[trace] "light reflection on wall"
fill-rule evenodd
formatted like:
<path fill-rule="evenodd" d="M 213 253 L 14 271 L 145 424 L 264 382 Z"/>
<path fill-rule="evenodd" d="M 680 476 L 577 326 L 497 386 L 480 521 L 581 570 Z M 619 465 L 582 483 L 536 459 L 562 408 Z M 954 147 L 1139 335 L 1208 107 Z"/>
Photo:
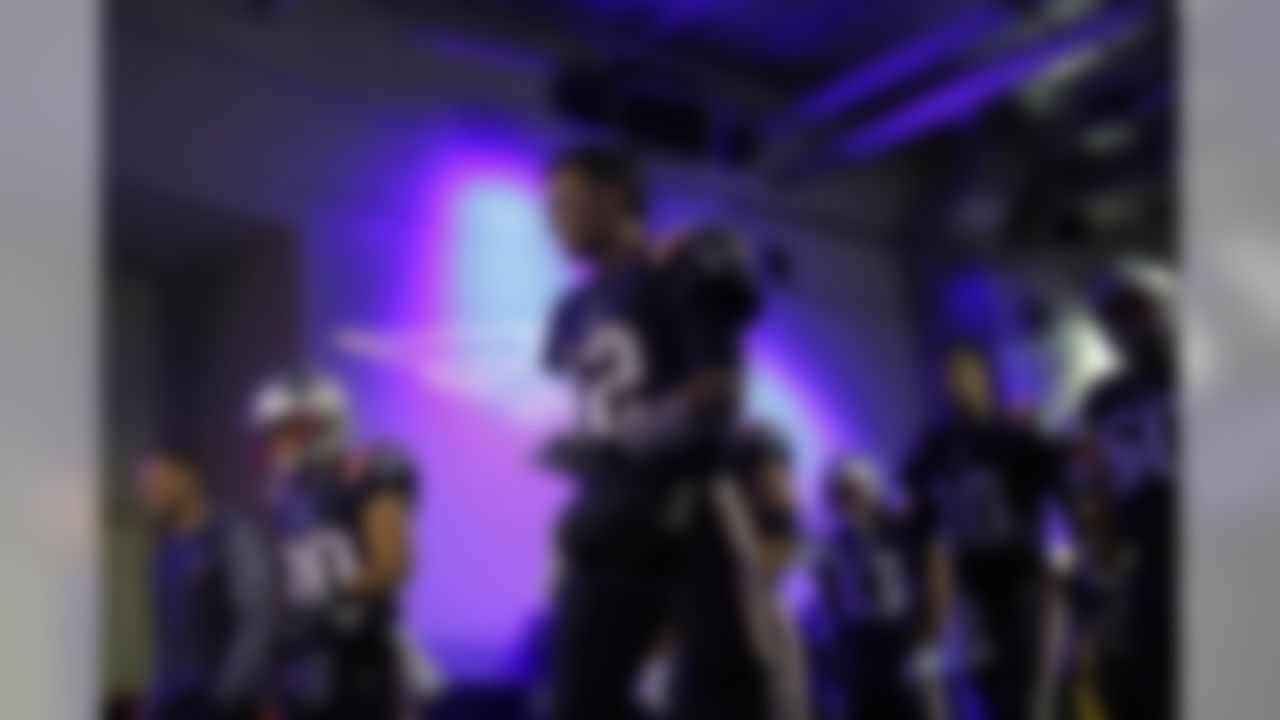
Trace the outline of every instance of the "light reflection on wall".
<path fill-rule="evenodd" d="M 430 466 L 428 496 L 418 527 L 419 569 L 408 600 L 411 629 L 434 649 L 448 670 L 466 676 L 493 676 L 508 673 L 514 649 L 532 616 L 544 605 L 552 560 L 550 542 L 553 518 L 569 492 L 565 485 L 540 471 L 530 462 L 540 441 L 567 420 L 565 391 L 547 380 L 539 365 L 542 338 L 551 308 L 573 279 L 574 269 L 564 261 L 543 220 L 538 164 L 486 144 L 483 149 L 449 152 L 429 175 L 422 238 L 404 260 L 418 265 L 407 275 L 418 287 L 387 289 L 416 304 L 396 314 L 412 327 L 345 327 L 334 338 L 341 352 L 415 381 L 404 393 L 372 411 L 400 416 L 415 412 L 430 431 L 415 450 Z M 822 402 L 812 378 L 803 377 L 786 353 L 785 337 L 756 338 L 750 395 L 752 414 L 782 427 L 795 443 L 801 478 L 813 478 L 821 462 L 850 439 Z"/>
<path fill-rule="evenodd" d="M 860 438 L 852 437 L 848 429 L 841 424 L 821 400 L 817 390 L 809 385 L 810 379 L 790 364 L 788 358 L 773 348 L 769 338 L 760 338 L 752 347 L 753 369 L 751 374 L 747 409 L 750 416 L 764 420 L 782 431 L 791 443 L 794 456 L 796 481 L 800 484 L 799 493 L 802 498 L 810 499 L 817 496 L 817 484 L 825 464 L 831 460 L 832 454 L 861 446 Z"/>

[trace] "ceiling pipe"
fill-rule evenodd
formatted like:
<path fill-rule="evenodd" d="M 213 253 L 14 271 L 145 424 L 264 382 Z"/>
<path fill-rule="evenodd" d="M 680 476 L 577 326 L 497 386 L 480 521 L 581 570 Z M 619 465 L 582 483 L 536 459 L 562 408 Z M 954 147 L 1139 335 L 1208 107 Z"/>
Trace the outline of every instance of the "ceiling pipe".
<path fill-rule="evenodd" d="M 1031 46 L 1019 50 L 986 64 L 939 88 L 846 134 L 835 143 L 837 156 L 853 160 L 867 160 L 891 151 L 931 132 L 971 117 L 999 99 L 1020 88 L 1071 55 L 1117 39 L 1142 28 L 1153 16 L 1147 3 L 1138 3 L 1105 9 L 1091 14 L 1086 19 Z"/>
<path fill-rule="evenodd" d="M 954 19 L 921 35 L 870 63 L 850 69 L 798 101 L 770 122 L 766 132 L 772 142 L 781 142 L 788 136 L 797 135 L 809 128 L 834 119 L 858 105 L 940 65 L 955 55 L 1003 31 L 1016 21 L 1017 15 L 1001 4 L 992 4 Z"/>

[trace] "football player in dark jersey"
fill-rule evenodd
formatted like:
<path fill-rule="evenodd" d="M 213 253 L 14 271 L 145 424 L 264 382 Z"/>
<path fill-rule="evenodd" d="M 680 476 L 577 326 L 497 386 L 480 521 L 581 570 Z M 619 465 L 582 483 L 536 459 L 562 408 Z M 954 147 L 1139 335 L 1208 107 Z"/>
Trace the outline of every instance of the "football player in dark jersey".
<path fill-rule="evenodd" d="M 1095 300 L 1099 319 L 1122 358 L 1122 369 L 1093 388 L 1085 407 L 1086 446 L 1094 462 L 1094 488 L 1104 501 L 1106 520 L 1098 544 L 1120 569 L 1119 588 L 1105 614 L 1122 620 L 1094 642 L 1104 695 L 1116 720 L 1166 720 L 1175 716 L 1174 673 L 1177 666 L 1176 639 L 1177 606 L 1176 553 L 1177 486 L 1176 363 L 1172 337 L 1157 292 L 1135 277 L 1113 274 L 1098 284 Z"/>
<path fill-rule="evenodd" d="M 633 164 L 610 148 L 588 147 L 569 152 L 552 165 L 549 175 L 552 219 L 566 251 L 585 266 L 588 277 L 558 307 L 547 352 L 551 370 L 573 382 L 579 400 L 578 427 L 551 443 L 546 457 L 578 480 L 578 494 L 561 523 L 560 540 L 567 570 L 558 589 L 550 705 L 554 720 L 625 720 L 635 716 L 632 693 L 639 665 L 654 642 L 656 629 L 669 622 L 681 641 L 672 703 L 679 718 L 748 720 L 763 711 L 762 650 L 752 635 L 742 594 L 751 516 L 739 489 L 727 476 L 726 465 L 742 375 L 742 336 L 756 310 L 756 296 L 742 246 L 724 233 L 700 232 L 660 251 L 646 242 L 644 189 Z"/>
<path fill-rule="evenodd" d="M 402 648 L 397 634 L 398 594 L 410 570 L 410 518 L 416 479 L 412 466 L 398 453 L 384 448 L 353 452 L 346 444 L 347 409 L 344 391 L 333 381 L 315 372 L 298 372 L 270 382 L 257 395 L 252 408 L 253 422 L 263 440 L 278 557 L 282 575 L 282 633 L 277 684 L 281 711 L 288 720 L 397 720 L 403 708 L 406 690 L 402 684 Z"/>
<path fill-rule="evenodd" d="M 139 468 L 138 485 L 140 501 L 157 531 L 151 571 L 152 618 L 155 653 L 152 676 L 142 714 L 144 720 L 254 720 L 261 710 L 266 687 L 263 681 L 269 666 L 274 611 L 269 557 L 264 542 L 248 520 L 215 505 L 197 469 L 184 451 L 169 447 L 151 453 Z"/>
<path fill-rule="evenodd" d="M 841 717 L 857 720 L 907 720 L 918 716 L 919 708 L 908 682 L 909 660 L 914 643 L 914 629 L 911 625 L 914 593 L 910 580 L 910 538 L 901 516 L 887 503 L 874 469 L 867 462 L 849 459 L 836 463 L 826 479 L 825 498 L 832 525 L 821 545 L 817 563 L 817 581 L 826 615 L 834 631 L 843 709 Z"/>
<path fill-rule="evenodd" d="M 978 347 L 958 343 L 944 355 L 944 384 L 948 412 L 943 421 L 927 431 L 907 462 L 904 480 L 915 524 L 920 532 L 926 644 L 937 647 L 957 597 L 970 616 L 968 649 L 979 691 L 991 717 L 1000 720 L 1022 720 L 1032 714 L 1039 669 L 1043 664 L 1041 638 L 1046 636 L 1045 620 L 1050 585 L 1045 560 L 1042 511 L 1059 490 L 1062 465 L 1058 452 L 1025 424 L 1008 419 L 1000 405 L 987 357 Z"/>

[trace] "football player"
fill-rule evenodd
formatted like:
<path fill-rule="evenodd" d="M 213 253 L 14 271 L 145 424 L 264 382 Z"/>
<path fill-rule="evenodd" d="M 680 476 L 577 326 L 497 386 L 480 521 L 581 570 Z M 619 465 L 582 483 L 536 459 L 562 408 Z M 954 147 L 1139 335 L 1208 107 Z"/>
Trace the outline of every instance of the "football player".
<path fill-rule="evenodd" d="M 1045 525 L 1042 513 L 1048 501 L 1060 498 L 1062 462 L 1056 449 L 1025 424 L 1008 419 L 1001 407 L 987 357 L 977 346 L 958 344 L 948 349 L 943 359 L 946 418 L 926 432 L 908 460 L 904 479 L 914 523 L 920 533 L 925 641 L 935 662 L 918 662 L 936 667 L 944 629 L 958 598 L 971 620 L 967 625 L 969 661 L 974 666 L 976 685 L 992 719 L 1021 720 L 1032 715 L 1039 669 L 1044 663 L 1041 639 L 1048 636 L 1046 612 L 1052 585 L 1042 540 Z"/>
<path fill-rule="evenodd" d="M 1135 276 L 1116 272 L 1101 281 L 1094 297 L 1099 320 L 1122 357 L 1122 369 L 1093 388 L 1085 407 L 1086 445 L 1093 462 L 1095 488 L 1105 508 L 1097 535 L 1100 556 L 1110 558 L 1119 587 L 1102 613 L 1113 620 L 1110 630 L 1094 639 L 1103 691 L 1113 718 L 1166 720 L 1175 716 L 1174 674 L 1177 663 L 1176 630 L 1177 615 L 1176 548 L 1177 487 L 1176 364 L 1174 343 L 1157 291 Z"/>
<path fill-rule="evenodd" d="M 410 571 L 410 522 L 416 479 L 412 466 L 400 453 L 384 448 L 356 451 L 347 444 L 348 409 L 345 394 L 336 382 L 318 373 L 305 371 L 285 375 L 265 385 L 254 399 L 251 418 L 262 442 L 283 587 L 282 647 L 278 682 L 281 711 L 288 720 L 398 720 L 404 702 L 402 640 L 397 634 L 398 595 Z"/>
<path fill-rule="evenodd" d="M 749 508 L 727 471 L 728 449 L 737 409 L 743 364 L 742 337 L 757 309 L 756 292 L 742 246 L 728 234 L 706 230 L 659 250 L 646 241 L 644 187 L 632 162 L 611 148 L 592 146 L 571 151 L 558 159 L 549 171 L 551 216 L 563 246 L 588 272 L 584 282 L 561 303 L 554 320 L 547 358 L 552 371 L 572 381 L 579 399 L 578 426 L 550 444 L 546 457 L 578 480 L 578 494 L 561 523 L 560 540 L 567 567 L 558 590 L 550 706 L 554 720 L 624 720 L 635 716 L 631 689 L 660 626 L 673 626 L 680 645 L 673 700 L 677 717 L 749 720 L 764 711 L 763 652 L 751 630 L 748 574 L 755 572 Z"/>

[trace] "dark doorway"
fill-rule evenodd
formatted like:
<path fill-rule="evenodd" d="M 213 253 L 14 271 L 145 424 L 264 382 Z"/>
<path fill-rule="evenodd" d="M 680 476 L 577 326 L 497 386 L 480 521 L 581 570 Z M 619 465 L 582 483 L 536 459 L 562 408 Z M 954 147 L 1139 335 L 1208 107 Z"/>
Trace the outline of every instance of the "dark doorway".
<path fill-rule="evenodd" d="M 146 193 L 114 193 L 109 206 L 107 246 L 104 259 L 106 389 L 103 406 L 105 415 L 104 561 L 107 595 L 104 643 L 107 700 L 126 701 L 141 690 L 147 667 L 146 584 L 147 531 L 132 494 L 132 474 L 139 457 L 158 442 L 177 442 L 190 449 L 220 500 L 250 509 L 256 506 L 251 447 L 246 436 L 246 405 L 253 388 L 269 373 L 299 358 L 303 334 L 298 252 L 289 231 L 272 223 Z"/>

